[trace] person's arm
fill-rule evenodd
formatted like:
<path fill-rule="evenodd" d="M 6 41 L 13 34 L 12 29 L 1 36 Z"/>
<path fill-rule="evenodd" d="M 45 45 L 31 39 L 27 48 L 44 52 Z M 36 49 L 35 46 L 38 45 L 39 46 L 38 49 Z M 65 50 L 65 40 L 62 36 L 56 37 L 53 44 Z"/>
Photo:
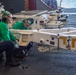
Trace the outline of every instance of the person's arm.
<path fill-rule="evenodd" d="M 14 35 L 9 31 L 10 37 L 13 42 L 14 40 L 15 46 L 15 48 L 19 48 L 18 41 Z"/>
<path fill-rule="evenodd" d="M 9 31 L 9 35 L 11 40 L 15 42 L 16 42 L 17 38 Z"/>

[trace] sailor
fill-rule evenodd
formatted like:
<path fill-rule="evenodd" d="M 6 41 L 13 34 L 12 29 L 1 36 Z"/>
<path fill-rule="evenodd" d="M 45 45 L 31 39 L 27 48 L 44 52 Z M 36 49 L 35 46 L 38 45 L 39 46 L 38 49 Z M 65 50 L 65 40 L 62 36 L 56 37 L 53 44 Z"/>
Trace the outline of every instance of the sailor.
<path fill-rule="evenodd" d="M 8 19 L 8 27 L 11 28 L 13 23 L 12 14 L 11 13 L 7 11 L 3 11 L 2 13 L 2 17 L 7 17 L 7 14 L 9 14 L 9 18 L 10 17 L 12 18 Z"/>
<path fill-rule="evenodd" d="M 12 27 L 12 29 L 16 29 L 25 30 L 29 30 L 30 29 L 29 26 L 33 24 L 34 20 L 32 18 L 29 18 L 25 19 L 21 21 L 16 22 Z M 28 42 L 30 43 L 26 46 L 25 47 L 25 54 L 27 57 L 28 53 L 28 52 L 30 49 L 34 44 L 32 42 Z"/>
<path fill-rule="evenodd" d="M 25 30 L 29 30 L 29 26 L 33 24 L 34 20 L 32 18 L 28 18 L 26 19 L 25 19 L 21 21 L 19 21 L 12 25 L 12 29 L 18 29 Z"/>
<path fill-rule="evenodd" d="M 5 50 L 6 56 L 5 67 L 13 67 L 18 66 L 21 64 L 18 62 L 13 61 L 13 57 L 12 59 L 13 55 L 13 54 L 16 42 L 17 42 L 17 39 L 13 36 L 15 35 L 11 34 L 11 32 L 9 30 L 8 26 L 8 22 L 12 21 L 11 20 L 11 17 L 9 13 L 5 12 L 4 12 L 2 16 L 2 21 L 0 23 L 0 54 L 4 52 Z"/>

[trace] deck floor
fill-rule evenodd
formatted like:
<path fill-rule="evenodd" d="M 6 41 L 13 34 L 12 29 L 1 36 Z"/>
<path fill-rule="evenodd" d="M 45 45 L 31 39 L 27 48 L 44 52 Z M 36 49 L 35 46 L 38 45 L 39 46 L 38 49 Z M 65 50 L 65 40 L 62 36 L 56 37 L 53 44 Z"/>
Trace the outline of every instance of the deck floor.
<path fill-rule="evenodd" d="M 22 65 L 18 67 L 9 68 L 5 68 L 4 66 L 4 62 L 0 64 L 0 75 L 76 75 L 76 51 L 66 50 L 60 49 L 59 51 L 57 50 L 52 50 L 49 52 L 44 53 L 40 52 L 37 50 L 37 46 L 34 47 L 30 49 L 32 50 L 29 51 L 29 55 L 25 58 L 24 59 L 22 62 Z"/>

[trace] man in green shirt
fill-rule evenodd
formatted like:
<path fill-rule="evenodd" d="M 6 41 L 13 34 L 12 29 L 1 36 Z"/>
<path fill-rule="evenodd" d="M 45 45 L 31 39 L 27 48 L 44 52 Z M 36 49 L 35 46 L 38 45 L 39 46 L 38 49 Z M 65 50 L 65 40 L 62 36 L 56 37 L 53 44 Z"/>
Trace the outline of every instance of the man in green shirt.
<path fill-rule="evenodd" d="M 15 23 L 12 27 L 12 29 L 20 29 L 25 30 L 29 30 L 29 26 L 33 24 L 34 20 L 32 18 L 29 18 L 25 19 L 23 21 L 19 21 Z"/>
<path fill-rule="evenodd" d="M 12 59 L 15 46 L 16 41 L 17 41 L 15 37 L 14 38 L 14 34 L 13 36 L 9 30 L 8 26 L 8 22 L 12 21 L 11 20 L 11 17 L 9 13 L 3 13 L 2 20 L 0 23 L 0 54 L 5 51 L 6 51 L 6 58 L 5 67 L 12 67 L 19 66 L 21 64 L 17 62 L 12 61 L 14 60 Z"/>
<path fill-rule="evenodd" d="M 31 18 L 27 18 L 27 19 L 22 20 L 24 21 L 19 21 L 15 23 L 12 27 L 12 29 L 18 29 L 25 30 L 29 30 L 29 26 L 33 24 L 34 22 L 35 21 Z M 33 43 L 31 41 L 26 48 L 25 46 L 26 51 L 25 49 L 26 57 L 28 53 L 28 52 L 33 45 Z"/>

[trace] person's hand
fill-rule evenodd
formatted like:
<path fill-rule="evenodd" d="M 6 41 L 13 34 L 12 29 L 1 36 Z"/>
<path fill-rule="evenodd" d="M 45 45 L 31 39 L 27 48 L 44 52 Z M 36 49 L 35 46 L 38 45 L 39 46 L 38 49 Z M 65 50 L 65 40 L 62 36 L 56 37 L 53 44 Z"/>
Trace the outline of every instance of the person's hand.
<path fill-rule="evenodd" d="M 31 25 L 29 23 L 25 23 L 24 26 L 25 27 L 29 27 Z"/>
<path fill-rule="evenodd" d="M 15 47 L 15 48 L 19 48 L 19 46 L 16 42 Z"/>
<path fill-rule="evenodd" d="M 17 43 L 20 41 L 18 40 L 14 41 Z"/>
<path fill-rule="evenodd" d="M 19 48 L 19 45 L 17 40 L 16 39 L 15 48 Z"/>
<path fill-rule="evenodd" d="M 19 40 L 15 40 L 15 48 L 19 48 L 18 41 L 19 43 Z"/>

